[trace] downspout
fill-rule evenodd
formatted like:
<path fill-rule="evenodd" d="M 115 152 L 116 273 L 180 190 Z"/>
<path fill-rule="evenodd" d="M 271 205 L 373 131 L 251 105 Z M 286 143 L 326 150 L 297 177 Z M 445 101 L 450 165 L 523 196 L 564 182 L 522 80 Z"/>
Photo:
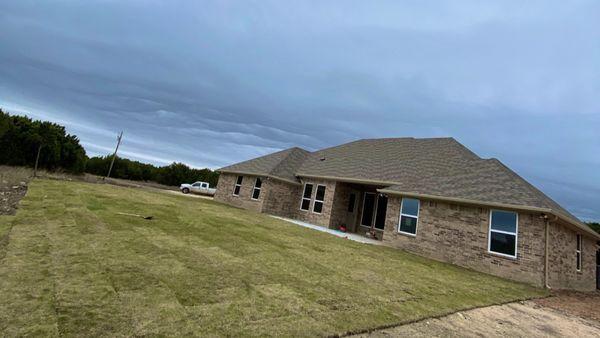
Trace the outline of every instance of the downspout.
<path fill-rule="evenodd" d="M 549 252 L 548 245 L 549 247 L 549 221 L 546 215 L 544 215 L 545 221 L 545 252 L 544 281 L 544 285 L 546 289 L 550 289 L 549 285 L 548 284 L 548 279 L 549 271 L 548 273 L 549 264 L 549 260 L 548 256 Z"/>

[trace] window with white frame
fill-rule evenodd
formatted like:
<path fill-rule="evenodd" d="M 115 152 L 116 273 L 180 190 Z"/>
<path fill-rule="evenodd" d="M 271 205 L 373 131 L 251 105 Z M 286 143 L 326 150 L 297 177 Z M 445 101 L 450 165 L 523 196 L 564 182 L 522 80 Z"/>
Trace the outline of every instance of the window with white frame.
<path fill-rule="evenodd" d="M 414 236 L 416 235 L 419 214 L 420 202 L 418 199 L 406 198 L 402 198 L 400 212 L 400 216 L 398 228 L 398 232 Z"/>
<path fill-rule="evenodd" d="M 491 210 L 490 215 L 489 238 L 489 244 L 488 246 L 489 252 L 509 257 L 516 258 L 517 254 L 518 215 L 516 212 L 496 210 Z"/>
<path fill-rule="evenodd" d="M 317 188 L 313 205 L 313 212 L 317 213 L 321 213 L 322 212 L 325 195 L 326 187 L 323 185 L 318 185 Z"/>
<path fill-rule="evenodd" d="M 252 197 L 252 199 L 257 200 L 258 200 L 260 195 L 262 183 L 262 181 L 260 177 L 257 177 L 255 183 L 253 190 Z"/>
<path fill-rule="evenodd" d="M 239 196 L 243 179 L 243 176 L 238 176 L 236 180 L 236 182 L 234 188 L 233 195 L 235 196 Z"/>
<path fill-rule="evenodd" d="M 578 234 L 576 236 L 577 245 L 576 248 L 576 267 L 577 271 L 581 271 L 582 265 L 582 236 Z"/>
<path fill-rule="evenodd" d="M 306 184 L 305 184 L 303 193 L 301 203 L 300 209 L 308 211 L 310 209 L 310 205 L 312 194 L 313 185 L 308 183 Z"/>

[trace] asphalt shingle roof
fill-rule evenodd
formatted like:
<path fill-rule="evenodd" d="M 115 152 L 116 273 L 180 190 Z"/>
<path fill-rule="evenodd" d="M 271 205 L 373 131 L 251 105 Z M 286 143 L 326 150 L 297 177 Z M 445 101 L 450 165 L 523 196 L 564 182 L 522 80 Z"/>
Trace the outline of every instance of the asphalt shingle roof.
<path fill-rule="evenodd" d="M 348 143 L 314 152 L 308 157 L 298 171 L 298 176 L 319 176 L 338 177 L 399 183 L 415 181 L 424 176 L 442 175 L 450 168 L 467 166 L 473 161 L 480 158 L 452 138 L 433 138 L 425 139 L 403 138 L 390 138 L 388 139 L 366 139 Z"/>
<path fill-rule="evenodd" d="M 364 139 L 312 152 L 297 148 L 292 148 L 223 168 L 219 171 L 247 173 L 272 176 L 298 182 L 298 177 L 319 177 L 358 182 L 374 182 L 389 192 L 406 193 L 472 201 L 476 202 L 555 210 L 575 222 L 581 223 L 578 219 L 496 159 L 483 159 L 452 138 L 385 138 L 383 139 Z"/>
<path fill-rule="evenodd" d="M 574 218 L 576 218 L 547 196 L 527 182 L 496 159 L 481 160 L 472 162 L 467 168 L 459 168 L 449 169 L 446 173 L 441 175 L 423 176 L 416 180 L 387 187 L 385 190 L 424 195 L 428 195 L 491 203 L 542 208 L 556 210 Z"/>
<path fill-rule="evenodd" d="M 300 182 L 296 176 L 296 171 L 303 162 L 310 152 L 297 147 L 294 147 L 260 157 L 221 168 L 217 171 L 226 172 L 242 173 L 260 175 L 271 176 L 295 182 Z"/>

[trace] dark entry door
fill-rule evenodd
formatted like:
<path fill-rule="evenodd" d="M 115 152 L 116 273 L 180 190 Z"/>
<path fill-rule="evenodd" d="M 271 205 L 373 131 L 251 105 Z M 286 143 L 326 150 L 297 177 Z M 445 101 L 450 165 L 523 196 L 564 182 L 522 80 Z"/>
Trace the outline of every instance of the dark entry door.
<path fill-rule="evenodd" d="M 364 195 L 363 203 L 363 207 L 361 219 L 361 225 L 367 227 L 373 226 L 377 229 L 382 230 L 384 229 L 386 215 L 387 209 L 387 204 L 388 200 L 386 196 L 382 194 L 379 194 L 367 192 Z"/>
<path fill-rule="evenodd" d="M 352 190 L 349 195 L 349 198 L 347 207 L 347 211 L 345 219 L 345 224 L 350 232 L 355 232 L 356 222 L 359 207 L 358 202 L 360 196 L 358 191 Z"/>
<path fill-rule="evenodd" d="M 373 215 L 375 210 L 376 197 L 376 193 L 365 192 L 363 200 L 362 214 L 361 219 L 361 225 L 367 227 L 371 227 L 373 219 Z"/>
<path fill-rule="evenodd" d="M 377 200 L 376 210 L 375 223 L 374 227 L 380 230 L 384 230 L 386 216 L 388 200 L 387 196 L 383 195 L 384 194 L 379 194 Z"/>

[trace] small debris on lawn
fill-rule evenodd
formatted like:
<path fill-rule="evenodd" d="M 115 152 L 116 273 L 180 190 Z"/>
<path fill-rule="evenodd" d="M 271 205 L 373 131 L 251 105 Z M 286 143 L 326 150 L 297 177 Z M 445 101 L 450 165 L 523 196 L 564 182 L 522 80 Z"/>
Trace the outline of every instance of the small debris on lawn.
<path fill-rule="evenodd" d="M 153 216 L 146 216 L 135 214 L 119 212 L 116 214 L 129 216 L 142 218 L 148 220 L 152 220 L 153 218 Z"/>

